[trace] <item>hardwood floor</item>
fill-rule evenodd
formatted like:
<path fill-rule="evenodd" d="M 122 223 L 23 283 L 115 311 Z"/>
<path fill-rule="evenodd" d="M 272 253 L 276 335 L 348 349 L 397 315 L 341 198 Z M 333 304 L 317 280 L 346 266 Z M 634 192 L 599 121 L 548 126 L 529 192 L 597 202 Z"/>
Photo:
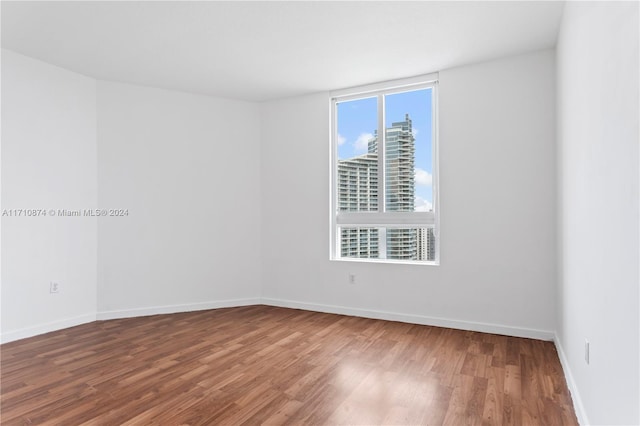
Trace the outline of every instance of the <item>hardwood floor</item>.
<path fill-rule="evenodd" d="M 576 425 L 577 421 L 554 345 L 550 342 L 473 332 L 263 306 L 244 307 L 97 322 L 1 345 L 1 425 L 76 425 L 81 424 L 108 425 L 327 424 L 383 424 L 450 425 L 495 424 Z"/>

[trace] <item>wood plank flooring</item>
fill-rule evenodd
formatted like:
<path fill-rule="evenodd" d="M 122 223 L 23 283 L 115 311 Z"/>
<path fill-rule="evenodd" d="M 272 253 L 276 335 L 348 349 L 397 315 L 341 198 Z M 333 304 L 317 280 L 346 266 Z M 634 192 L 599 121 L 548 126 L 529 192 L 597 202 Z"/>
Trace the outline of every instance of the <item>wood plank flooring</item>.
<path fill-rule="evenodd" d="M 244 307 L 96 322 L 2 345 L 0 349 L 1 425 L 151 425 L 276 425 L 283 424 L 338 425 L 342 424 L 445 425 L 577 425 L 576 417 L 553 343 L 481 333 L 264 306 Z"/>

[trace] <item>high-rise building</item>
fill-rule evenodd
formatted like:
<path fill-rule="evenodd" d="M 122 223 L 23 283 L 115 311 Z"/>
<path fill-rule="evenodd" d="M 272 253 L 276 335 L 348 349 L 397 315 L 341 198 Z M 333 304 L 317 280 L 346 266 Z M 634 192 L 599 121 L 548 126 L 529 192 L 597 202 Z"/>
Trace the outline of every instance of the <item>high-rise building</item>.
<path fill-rule="evenodd" d="M 406 113 L 405 121 L 392 123 L 391 127 L 386 129 L 386 164 L 385 168 L 386 206 L 386 211 L 414 211 L 415 195 L 415 146 L 411 120 Z M 412 260 L 417 259 L 417 236 L 416 229 L 388 229 L 386 234 L 387 258 L 393 259 Z"/>
<path fill-rule="evenodd" d="M 348 159 L 339 160 L 338 167 L 338 207 L 340 211 L 377 211 L 378 207 L 378 168 L 377 151 Z"/>
<path fill-rule="evenodd" d="M 417 228 L 417 241 L 418 253 L 417 260 L 424 260 L 435 261 L 435 236 L 433 228 Z"/>
<path fill-rule="evenodd" d="M 386 162 L 385 166 L 386 178 L 386 211 L 414 211 L 415 185 L 415 148 L 411 117 L 406 113 L 405 121 L 392 123 L 391 127 L 386 129 Z M 377 153 L 377 134 L 368 143 L 368 153 Z"/>
<path fill-rule="evenodd" d="M 385 175 L 386 195 L 385 206 L 387 211 L 414 211 L 415 187 L 415 149 L 411 118 L 407 113 L 404 121 L 392 123 L 391 127 L 386 129 Z M 377 132 L 368 142 L 368 153 L 352 158 L 338 161 L 338 208 L 342 211 L 376 211 L 378 207 L 378 145 Z M 378 228 L 354 228 L 341 230 L 341 256 L 348 257 L 375 258 L 379 257 Z M 418 229 L 386 229 L 386 257 L 390 259 L 421 260 L 418 251 Z"/>
<path fill-rule="evenodd" d="M 338 166 L 338 208 L 342 211 L 376 211 L 378 207 L 378 172 L 377 153 L 373 152 L 349 159 L 340 160 Z M 350 228 L 341 230 L 341 257 L 374 258 L 379 258 L 378 243 L 378 228 Z"/>

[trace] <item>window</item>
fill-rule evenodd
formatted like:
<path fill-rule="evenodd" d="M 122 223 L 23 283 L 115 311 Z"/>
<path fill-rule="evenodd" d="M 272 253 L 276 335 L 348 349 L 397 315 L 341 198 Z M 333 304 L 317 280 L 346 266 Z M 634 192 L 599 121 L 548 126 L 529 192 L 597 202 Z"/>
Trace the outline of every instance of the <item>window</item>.
<path fill-rule="evenodd" d="M 437 175 L 437 75 L 430 75 L 331 93 L 332 124 L 331 141 L 331 169 L 332 183 L 331 206 L 331 258 L 338 260 L 363 260 L 381 262 L 439 264 L 438 180 Z"/>

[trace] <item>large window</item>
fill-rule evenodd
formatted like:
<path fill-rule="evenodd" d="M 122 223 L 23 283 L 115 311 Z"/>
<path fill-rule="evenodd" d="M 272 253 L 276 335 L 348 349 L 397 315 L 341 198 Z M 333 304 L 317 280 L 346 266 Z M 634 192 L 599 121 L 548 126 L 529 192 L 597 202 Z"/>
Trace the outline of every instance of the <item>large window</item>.
<path fill-rule="evenodd" d="M 437 76 L 431 75 L 335 92 L 331 96 L 332 120 L 331 153 L 332 162 L 331 227 L 331 259 L 439 264 L 438 182 L 437 175 Z"/>

